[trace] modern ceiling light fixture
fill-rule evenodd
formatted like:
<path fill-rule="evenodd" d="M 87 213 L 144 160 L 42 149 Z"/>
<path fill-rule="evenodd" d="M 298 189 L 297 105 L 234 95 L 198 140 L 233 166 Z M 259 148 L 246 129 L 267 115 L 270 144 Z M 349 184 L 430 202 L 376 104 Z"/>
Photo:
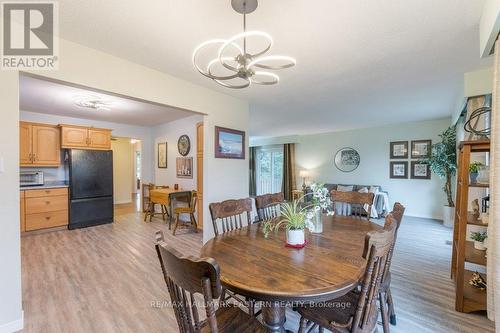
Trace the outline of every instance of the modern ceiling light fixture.
<path fill-rule="evenodd" d="M 109 101 L 107 101 L 96 95 L 78 95 L 80 96 L 75 96 L 74 102 L 77 106 L 81 107 L 88 108 L 100 111 L 107 110 L 111 110 L 111 105 L 112 107 L 113 103 Z"/>
<path fill-rule="evenodd" d="M 296 60 L 288 56 L 270 55 L 264 56 L 271 48 L 273 44 L 273 38 L 268 34 L 261 31 L 246 31 L 246 14 L 250 14 L 257 8 L 258 0 L 231 0 L 233 10 L 243 15 L 243 32 L 228 39 L 215 39 L 207 41 L 201 44 L 194 50 L 192 60 L 195 67 L 201 74 L 213 80 L 222 86 L 235 89 L 240 89 L 248 87 L 252 84 L 269 85 L 275 84 L 279 82 L 279 77 L 275 73 L 261 70 L 276 70 L 288 68 L 296 65 Z M 220 45 L 216 58 L 208 62 L 205 69 L 198 64 L 198 57 L 201 51 L 215 45 Z M 246 40 L 250 38 L 261 38 L 265 43 L 261 50 L 250 52 Z"/>

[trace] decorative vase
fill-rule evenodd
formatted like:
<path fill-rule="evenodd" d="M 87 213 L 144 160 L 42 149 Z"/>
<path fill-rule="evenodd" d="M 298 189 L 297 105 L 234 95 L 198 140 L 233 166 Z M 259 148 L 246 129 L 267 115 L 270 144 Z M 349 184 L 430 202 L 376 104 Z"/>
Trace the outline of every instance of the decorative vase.
<path fill-rule="evenodd" d="M 474 241 L 474 248 L 478 250 L 484 250 L 482 251 L 486 250 L 486 248 L 484 242 Z"/>
<path fill-rule="evenodd" d="M 305 242 L 305 236 L 304 229 L 295 230 L 291 230 L 291 229 L 286 231 L 286 241 L 288 245 L 297 246 L 303 245 Z"/>
<path fill-rule="evenodd" d="M 322 213 L 321 210 L 318 210 L 314 212 L 314 215 L 312 220 L 313 226 L 313 230 L 310 231 L 313 233 L 322 233 L 323 231 Z"/>
<path fill-rule="evenodd" d="M 454 224 L 455 207 L 445 206 L 443 206 L 443 225 L 446 227 L 453 228 Z"/>
<path fill-rule="evenodd" d="M 470 182 L 471 184 L 475 184 L 477 183 L 478 173 L 476 172 L 471 172 L 470 174 L 469 172 L 470 178 Z"/>

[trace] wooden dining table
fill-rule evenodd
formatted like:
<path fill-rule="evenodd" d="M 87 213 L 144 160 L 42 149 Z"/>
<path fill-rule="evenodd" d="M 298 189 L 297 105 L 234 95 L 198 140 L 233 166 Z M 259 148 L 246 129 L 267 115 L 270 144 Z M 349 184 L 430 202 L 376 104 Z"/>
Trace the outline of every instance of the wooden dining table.
<path fill-rule="evenodd" d="M 221 282 L 226 288 L 256 301 L 261 304 L 263 320 L 270 332 L 284 332 L 285 312 L 286 307 L 304 302 L 318 302 L 330 300 L 344 295 L 356 287 L 365 270 L 366 262 L 362 257 L 366 234 L 371 231 L 380 231 L 382 227 L 372 222 L 356 220 L 343 216 L 329 216 L 323 215 L 323 232 L 319 234 L 306 232 L 307 245 L 301 249 L 285 247 L 285 230 L 280 230 L 277 234 L 272 233 L 265 239 L 261 222 L 214 237 L 202 247 L 201 256 L 214 258 L 220 266 Z"/>

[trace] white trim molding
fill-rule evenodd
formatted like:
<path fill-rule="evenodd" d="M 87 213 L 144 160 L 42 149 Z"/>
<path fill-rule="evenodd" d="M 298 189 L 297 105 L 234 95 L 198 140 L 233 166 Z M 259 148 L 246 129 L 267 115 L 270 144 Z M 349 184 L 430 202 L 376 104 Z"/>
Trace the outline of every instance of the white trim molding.
<path fill-rule="evenodd" d="M 11 333 L 19 331 L 23 329 L 24 327 L 24 311 L 21 312 L 21 316 L 19 319 L 0 325 L 0 333 Z"/>

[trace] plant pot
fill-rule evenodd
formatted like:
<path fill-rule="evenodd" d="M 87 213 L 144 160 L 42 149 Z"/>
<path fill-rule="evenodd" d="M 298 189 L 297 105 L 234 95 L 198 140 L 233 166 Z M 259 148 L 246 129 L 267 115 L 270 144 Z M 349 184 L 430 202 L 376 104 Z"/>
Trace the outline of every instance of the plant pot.
<path fill-rule="evenodd" d="M 304 229 L 299 229 L 301 230 L 287 230 L 286 233 L 286 240 L 287 244 L 294 246 L 303 245 L 305 242 L 305 236 Z"/>
<path fill-rule="evenodd" d="M 486 248 L 484 242 L 474 241 L 474 248 L 478 250 L 484 250 L 482 251 L 486 250 Z"/>
<path fill-rule="evenodd" d="M 446 227 L 453 228 L 454 224 L 455 207 L 445 206 L 443 206 L 443 225 Z"/>
<path fill-rule="evenodd" d="M 479 174 L 477 172 L 471 173 L 473 172 L 469 173 L 470 177 L 470 182 L 471 184 L 475 184 L 477 183 L 477 179 Z"/>

